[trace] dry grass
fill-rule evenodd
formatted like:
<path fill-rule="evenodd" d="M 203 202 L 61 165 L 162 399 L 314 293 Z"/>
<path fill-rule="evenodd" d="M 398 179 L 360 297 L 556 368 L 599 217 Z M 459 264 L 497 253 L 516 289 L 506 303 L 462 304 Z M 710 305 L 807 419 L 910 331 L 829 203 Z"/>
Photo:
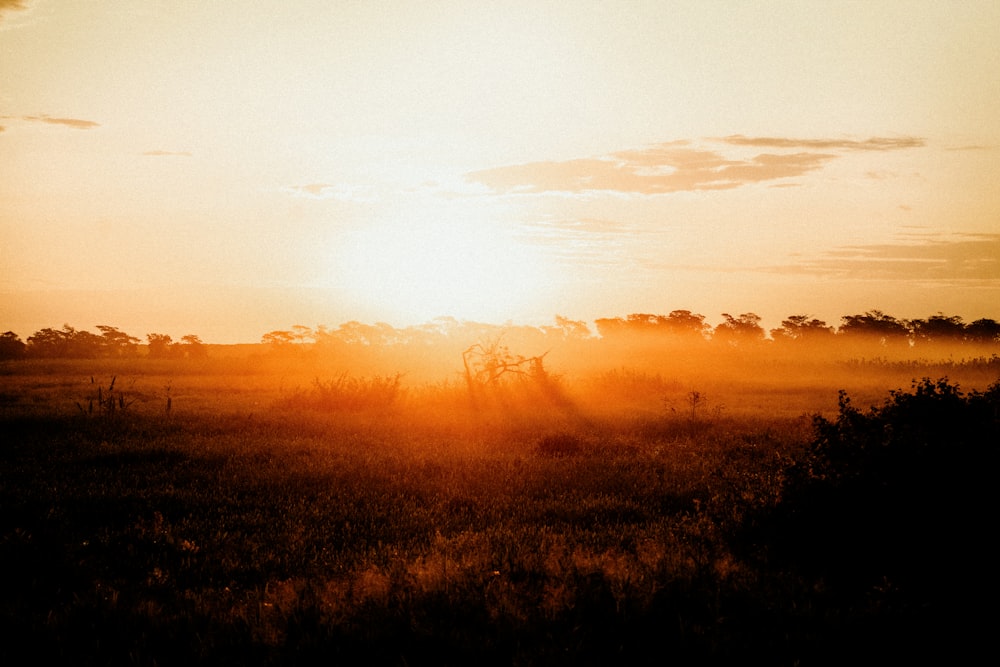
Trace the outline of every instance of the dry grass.
<path fill-rule="evenodd" d="M 836 414 L 838 388 L 850 391 L 859 407 L 883 400 L 887 390 L 909 386 L 913 367 L 777 363 L 733 358 L 712 364 L 617 366 L 591 373 L 554 368 L 548 385 L 511 382 L 472 402 L 459 376 L 345 375 L 344 364 L 252 358 L 212 362 L 21 362 L 0 367 L 0 414 L 7 437 L 0 456 L 0 558 L 5 563 L 0 618 L 7 629 L 0 656 L 7 663 L 29 644 L 38 657 L 80 664 L 298 664 L 316 661 L 375 664 L 644 664 L 669 655 L 680 664 L 731 663 L 802 664 L 841 657 L 866 644 L 873 628 L 886 634 L 873 650 L 896 646 L 929 619 L 874 588 L 847 599 L 800 572 L 774 566 L 765 545 L 743 537 L 780 503 L 787 468 L 813 438 L 813 413 Z M 92 378 L 130 400 L 127 419 L 104 420 L 75 407 L 93 392 Z M 986 374 L 975 365 L 953 368 L 966 389 L 986 388 Z"/>

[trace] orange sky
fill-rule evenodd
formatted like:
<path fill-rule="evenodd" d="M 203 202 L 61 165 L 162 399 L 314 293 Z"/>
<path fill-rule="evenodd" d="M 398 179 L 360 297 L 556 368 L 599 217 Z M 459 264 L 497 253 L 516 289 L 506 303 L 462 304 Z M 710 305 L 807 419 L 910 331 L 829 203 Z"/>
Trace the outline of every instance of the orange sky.
<path fill-rule="evenodd" d="M 271 329 L 359 320 L 404 326 L 444 315 L 490 322 L 549 323 L 556 313 L 580 319 L 689 308 L 717 324 L 722 312 L 757 312 L 769 328 L 789 314 L 810 314 L 837 324 L 840 316 L 877 308 L 901 318 L 939 313 L 1000 318 L 1000 3 L 991 1 L 876 3 L 816 2 L 332 2 L 312 0 L 257 4 L 171 0 L 98 1 L 0 0 L 0 328 L 26 336 L 45 326 L 113 324 L 134 335 L 196 333 L 209 342 L 252 342 Z"/>

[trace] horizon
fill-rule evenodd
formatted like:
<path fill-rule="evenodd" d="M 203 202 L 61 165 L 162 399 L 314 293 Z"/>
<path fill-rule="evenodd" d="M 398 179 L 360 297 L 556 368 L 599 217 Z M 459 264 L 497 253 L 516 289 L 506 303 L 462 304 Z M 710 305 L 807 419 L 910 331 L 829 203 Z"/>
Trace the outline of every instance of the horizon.
<path fill-rule="evenodd" d="M 709 342 L 718 334 L 717 330 L 729 320 L 740 321 L 744 316 L 757 317 L 756 325 L 761 329 L 763 341 L 771 342 L 775 340 L 774 333 L 794 318 L 800 317 L 839 335 L 844 333 L 848 321 L 855 318 L 875 316 L 900 325 L 906 329 L 909 336 L 917 335 L 913 324 L 939 318 L 957 321 L 963 328 L 980 321 L 1000 326 L 1000 319 L 992 317 L 967 318 L 960 314 L 947 314 L 940 311 L 920 317 L 897 317 L 893 314 L 877 309 L 842 315 L 832 320 L 806 313 L 791 313 L 774 323 L 769 322 L 752 311 L 721 313 L 717 321 L 697 311 L 685 309 L 673 309 L 668 313 L 645 313 L 611 314 L 590 320 L 579 319 L 557 314 L 545 322 L 491 322 L 442 316 L 422 322 L 399 325 L 383 321 L 344 320 L 334 325 L 319 323 L 314 325 L 290 324 L 263 332 L 253 340 L 220 340 L 208 338 L 190 327 L 179 327 L 172 331 L 161 330 L 144 332 L 140 335 L 124 326 L 106 323 L 90 326 L 79 326 L 67 320 L 60 325 L 51 324 L 35 328 L 29 335 L 0 325 L 0 331 L 14 334 L 23 342 L 27 342 L 30 337 L 44 331 L 72 331 L 93 333 L 99 327 L 109 327 L 119 332 L 139 339 L 138 346 L 146 346 L 149 336 L 167 335 L 175 343 L 180 343 L 182 337 L 193 336 L 202 344 L 218 346 L 267 345 L 267 335 L 278 333 L 293 333 L 298 338 L 335 334 L 347 325 L 359 324 L 365 327 L 387 326 L 394 331 L 404 332 L 409 330 L 444 331 L 441 327 L 447 327 L 497 330 L 502 335 L 504 331 L 519 330 L 532 330 L 541 332 L 563 328 L 567 325 L 582 324 L 588 329 L 586 338 L 601 339 L 605 337 L 599 330 L 601 321 L 617 320 L 626 324 L 631 318 L 640 316 L 664 318 L 675 313 L 688 314 L 701 319 L 705 327 L 700 336 Z M 320 344 L 314 339 L 310 341 L 298 340 L 294 344 Z M 652 331 L 653 335 L 672 335 L 667 331 Z"/>

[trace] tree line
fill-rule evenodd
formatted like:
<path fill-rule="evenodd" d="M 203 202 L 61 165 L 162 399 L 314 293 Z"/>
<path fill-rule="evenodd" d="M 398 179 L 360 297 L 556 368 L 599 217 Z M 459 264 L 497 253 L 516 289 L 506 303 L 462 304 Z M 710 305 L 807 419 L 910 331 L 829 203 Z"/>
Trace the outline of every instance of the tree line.
<path fill-rule="evenodd" d="M 842 317 L 839 328 L 808 315 L 792 315 L 782 321 L 781 326 L 767 331 L 761 324 L 762 318 L 754 313 L 722 314 L 723 321 L 712 327 L 703 315 L 686 310 L 675 310 L 666 315 L 638 313 L 620 317 L 595 319 L 593 330 L 584 322 L 556 315 L 555 324 L 537 327 L 488 325 L 442 317 L 418 326 L 399 329 L 385 323 L 367 324 L 354 321 L 345 323 L 334 329 L 321 326 L 314 329 L 299 324 L 288 330 L 271 331 L 262 337 L 261 343 L 280 349 L 303 344 L 354 344 L 368 346 L 411 344 L 417 342 L 429 342 L 442 337 L 463 337 L 467 340 L 511 330 L 536 333 L 550 340 L 616 339 L 631 336 L 662 336 L 694 342 L 753 343 L 828 342 L 832 340 L 867 339 L 888 345 L 902 343 L 915 346 L 930 343 L 953 343 L 990 344 L 1000 342 L 1000 323 L 992 319 L 980 319 L 967 323 L 959 316 L 934 315 L 924 319 L 897 319 L 878 310 Z"/>
<path fill-rule="evenodd" d="M 176 342 L 167 334 L 147 333 L 145 346 L 139 338 L 108 325 L 97 325 L 98 333 L 77 329 L 67 324 L 60 329 L 44 328 L 34 333 L 23 342 L 15 332 L 8 331 L 0 335 L 0 359 L 43 358 L 68 358 L 85 359 L 108 358 L 133 358 L 141 356 L 157 359 L 201 358 L 207 356 L 207 347 L 197 335 L 186 335 Z"/>
<path fill-rule="evenodd" d="M 792 315 L 782 321 L 781 326 L 765 332 L 759 316 L 753 313 L 744 313 L 737 316 L 722 313 L 723 321 L 713 327 L 706 322 L 704 316 L 685 310 L 675 310 L 667 315 L 633 314 L 623 318 L 597 319 L 595 323 L 599 335 L 604 338 L 630 333 L 666 334 L 697 339 L 725 342 L 763 342 L 769 337 L 773 343 L 804 342 L 830 342 L 833 338 L 874 340 L 887 345 L 901 343 L 915 346 L 930 343 L 957 343 L 990 344 L 1000 341 L 1000 323 L 992 319 L 979 319 L 966 324 L 961 316 L 934 315 L 924 319 L 899 319 L 877 310 L 842 317 L 839 327 L 835 327 L 822 320 L 806 315 Z"/>
<path fill-rule="evenodd" d="M 553 325 L 536 326 L 494 325 L 442 317 L 420 325 L 398 328 L 382 322 L 372 324 L 350 321 L 333 328 L 296 325 L 287 330 L 275 330 L 262 335 L 261 343 L 272 351 L 291 351 L 305 347 L 334 348 L 342 347 L 431 346 L 447 341 L 461 343 L 494 339 L 506 334 L 548 345 L 569 341 L 625 340 L 634 337 L 662 339 L 693 344 L 710 343 L 734 346 L 755 344 L 783 346 L 859 341 L 887 347 L 920 347 L 935 344 L 991 345 L 1000 343 L 1000 323 L 987 317 L 966 323 L 962 317 L 939 314 L 921 319 L 899 319 L 877 310 L 841 317 L 838 327 L 808 315 L 790 315 L 778 327 L 767 330 L 761 325 L 762 318 L 752 312 L 735 315 L 722 313 L 722 321 L 712 327 L 703 315 L 687 310 L 675 310 L 665 315 L 641 313 L 595 320 L 593 330 L 587 323 L 557 315 Z M 37 358 L 122 358 L 143 356 L 160 359 L 203 358 L 208 349 L 197 335 L 186 335 L 175 341 L 167 334 L 148 333 L 145 341 L 107 325 L 98 325 L 96 334 L 64 325 L 62 329 L 44 328 L 23 341 L 12 330 L 0 335 L 0 359 Z"/>

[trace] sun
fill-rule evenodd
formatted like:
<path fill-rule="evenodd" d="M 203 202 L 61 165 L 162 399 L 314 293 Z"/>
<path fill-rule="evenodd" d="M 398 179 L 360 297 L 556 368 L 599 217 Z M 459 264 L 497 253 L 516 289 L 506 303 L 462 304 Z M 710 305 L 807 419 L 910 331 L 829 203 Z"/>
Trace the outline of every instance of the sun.
<path fill-rule="evenodd" d="M 433 206 L 409 207 L 358 226 L 349 232 L 338 248 L 334 271 L 338 285 L 384 319 L 416 324 L 442 316 L 481 321 L 502 322 L 537 312 L 548 277 L 545 259 L 535 248 L 519 239 L 511 226 L 464 205 L 446 202 Z"/>

